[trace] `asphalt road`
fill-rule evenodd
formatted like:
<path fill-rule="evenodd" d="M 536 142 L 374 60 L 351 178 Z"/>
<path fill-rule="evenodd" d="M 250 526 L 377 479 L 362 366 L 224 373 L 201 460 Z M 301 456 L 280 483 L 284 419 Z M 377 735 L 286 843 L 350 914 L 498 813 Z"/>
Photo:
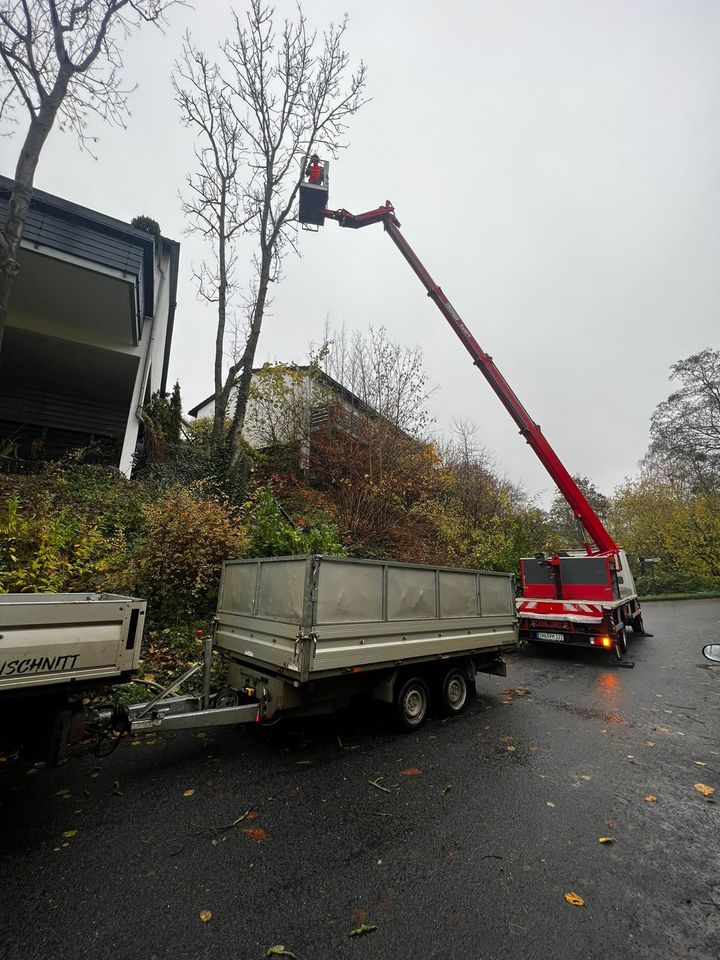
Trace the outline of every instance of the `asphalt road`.
<path fill-rule="evenodd" d="M 481 677 L 478 697 L 463 716 L 446 723 L 434 718 L 415 736 L 395 733 L 378 707 L 268 729 L 244 728 L 127 742 L 103 762 L 86 753 L 57 769 L 31 769 L 12 760 L 0 765 L 0 956 L 3 960 L 205 958 L 259 960 L 271 945 L 283 944 L 301 960 L 349 958 L 620 958 L 720 957 L 720 805 L 701 796 L 694 783 L 720 788 L 720 666 L 702 660 L 700 646 L 720 636 L 720 601 L 646 605 L 645 623 L 656 637 L 631 642 L 635 670 L 610 668 L 599 656 L 562 650 L 514 656 L 509 678 Z M 378 928 L 365 936 L 348 937 L 363 922 Z M 569 891 L 584 899 L 585 907 L 565 902 Z"/>

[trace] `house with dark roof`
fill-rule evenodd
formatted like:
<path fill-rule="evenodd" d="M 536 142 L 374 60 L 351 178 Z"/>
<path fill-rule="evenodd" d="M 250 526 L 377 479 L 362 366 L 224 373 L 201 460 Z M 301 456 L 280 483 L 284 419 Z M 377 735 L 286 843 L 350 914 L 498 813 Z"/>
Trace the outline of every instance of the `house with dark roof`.
<path fill-rule="evenodd" d="M 314 436 L 328 424 L 332 432 L 350 440 L 368 443 L 368 425 L 372 424 L 388 435 L 414 445 L 421 443 L 391 422 L 381 413 L 317 366 L 290 364 L 267 364 L 253 370 L 253 379 L 242 436 L 253 447 L 267 452 L 295 449 L 298 466 L 304 471 L 310 470 L 310 449 L 315 446 Z M 188 411 L 189 416 L 199 419 L 214 417 L 214 394 Z M 235 397 L 231 396 L 227 417 L 232 417 Z M 283 385 L 278 384 L 277 376 L 281 378 Z"/>
<path fill-rule="evenodd" d="M 92 446 L 103 453 L 103 458 L 129 476 L 142 434 L 141 408 L 154 392 L 166 390 L 178 284 L 179 243 L 38 190 L 33 193 L 19 256 L 20 270 L 14 286 L 0 357 L 0 468 L 11 469 L 35 459 L 52 459 L 68 449 Z M 0 176 L 0 221 L 5 217 L 13 182 Z"/>
<path fill-rule="evenodd" d="M 271 371 L 277 366 L 286 370 L 293 392 L 297 394 L 299 401 L 303 403 L 310 427 L 317 427 L 327 419 L 329 406 L 334 403 L 350 419 L 359 413 L 372 419 L 383 419 L 380 413 L 331 376 L 315 366 L 291 364 L 285 365 L 269 365 L 253 369 L 253 377 L 257 378 Z M 255 447 L 263 442 L 262 431 L 256 426 L 257 406 L 251 391 L 245 422 L 245 439 Z M 212 394 L 187 412 L 190 417 L 200 419 L 214 417 L 216 395 Z M 227 416 L 232 417 L 234 406 L 232 395 Z"/>

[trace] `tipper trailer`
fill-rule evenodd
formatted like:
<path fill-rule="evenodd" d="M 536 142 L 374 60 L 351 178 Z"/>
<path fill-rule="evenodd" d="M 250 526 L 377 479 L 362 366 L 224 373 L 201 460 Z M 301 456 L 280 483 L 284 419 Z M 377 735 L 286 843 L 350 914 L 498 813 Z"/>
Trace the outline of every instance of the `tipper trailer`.
<path fill-rule="evenodd" d="M 512 576 L 508 574 L 312 555 L 224 562 L 212 635 L 205 638 L 203 660 L 144 703 L 93 709 L 92 728 L 116 734 L 246 723 L 270 723 L 284 716 L 328 713 L 363 695 L 391 704 L 402 728 L 414 731 L 424 722 L 433 700 L 448 714 L 460 713 L 473 693 L 476 672 L 505 675 L 503 654 L 517 645 L 517 624 Z M 116 597 L 113 628 L 100 618 L 102 600 L 72 595 L 16 595 L 0 605 L 0 663 L 7 649 L 15 662 L 36 664 L 4 687 L 0 672 L 0 705 L 8 722 L 13 723 L 13 704 L 23 709 L 47 735 L 45 755 L 55 760 L 64 746 L 59 733 L 68 730 L 76 705 L 61 696 L 90 683 L 124 680 L 139 664 L 140 626 L 131 637 L 126 613 L 144 613 L 144 602 Z M 211 666 L 214 649 L 225 658 L 227 685 L 211 693 Z M 74 666 L 48 687 L 49 663 L 65 657 Z M 199 694 L 179 695 L 178 690 L 194 676 L 203 680 Z M 35 644 L 39 620 L 43 633 L 42 645 Z M 88 628 L 77 631 L 78 617 Z M 92 622 L 97 629 L 94 647 Z"/>

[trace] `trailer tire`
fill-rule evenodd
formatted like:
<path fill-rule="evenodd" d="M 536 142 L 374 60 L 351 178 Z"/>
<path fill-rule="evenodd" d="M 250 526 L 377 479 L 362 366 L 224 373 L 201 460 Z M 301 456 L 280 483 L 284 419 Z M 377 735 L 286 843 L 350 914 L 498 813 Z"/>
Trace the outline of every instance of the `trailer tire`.
<path fill-rule="evenodd" d="M 443 713 L 448 716 L 457 715 L 463 711 L 469 698 L 469 687 L 467 674 L 459 668 L 453 668 L 448 670 L 442 680 L 440 692 L 441 705 Z"/>
<path fill-rule="evenodd" d="M 409 732 L 419 729 L 425 720 L 429 710 L 430 696 L 427 684 L 421 677 L 414 676 L 401 681 L 397 689 L 394 706 L 396 718 L 401 729 Z"/>

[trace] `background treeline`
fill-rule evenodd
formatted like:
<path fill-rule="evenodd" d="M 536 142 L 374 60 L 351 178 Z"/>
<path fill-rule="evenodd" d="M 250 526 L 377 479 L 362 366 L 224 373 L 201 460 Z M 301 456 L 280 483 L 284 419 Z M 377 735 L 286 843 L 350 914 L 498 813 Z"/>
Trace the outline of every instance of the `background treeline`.
<path fill-rule="evenodd" d="M 517 571 L 520 556 L 581 545 L 581 533 L 563 500 L 557 496 L 547 512 L 497 468 L 472 423 L 454 423 L 448 439 L 434 440 L 426 403 L 430 394 L 420 352 L 393 344 L 382 328 L 359 335 L 336 334 L 305 368 L 266 364 L 254 377 L 246 423 L 242 480 L 218 462 L 211 441 L 212 420 L 183 421 L 178 387 L 170 397 L 154 397 L 145 412 L 144 446 L 133 481 L 92 460 L 92 451 L 78 451 L 32 475 L 0 475 L 0 588 L 3 592 L 105 590 L 134 593 L 150 600 L 153 624 L 160 627 L 202 622 L 211 617 L 223 558 L 318 552 Z M 649 448 L 639 475 L 603 496 L 587 478 L 577 478 L 600 516 L 634 561 L 642 594 L 713 591 L 720 588 L 720 351 L 706 350 L 674 365 L 671 374 L 677 389 L 653 413 Z"/>

